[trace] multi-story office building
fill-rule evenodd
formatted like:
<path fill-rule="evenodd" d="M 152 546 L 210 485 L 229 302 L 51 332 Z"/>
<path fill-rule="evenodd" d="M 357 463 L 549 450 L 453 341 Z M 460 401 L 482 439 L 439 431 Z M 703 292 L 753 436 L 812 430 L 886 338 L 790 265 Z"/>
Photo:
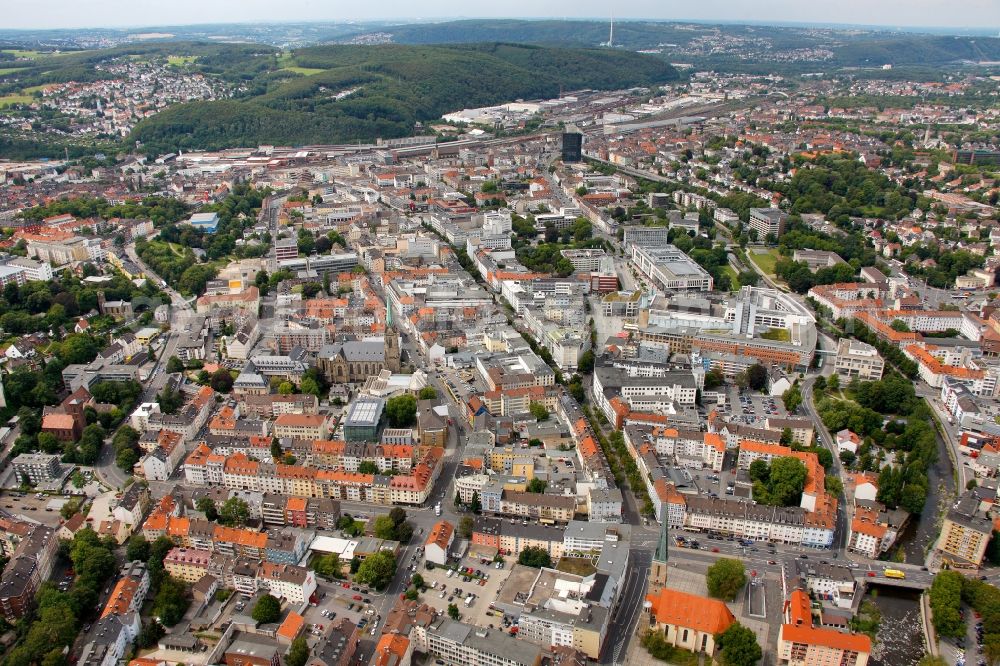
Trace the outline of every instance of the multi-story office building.
<path fill-rule="evenodd" d="M 776 208 L 750 208 L 749 229 L 757 232 L 757 240 L 763 241 L 770 236 L 777 238 L 784 232 L 787 219 L 787 214 Z"/>

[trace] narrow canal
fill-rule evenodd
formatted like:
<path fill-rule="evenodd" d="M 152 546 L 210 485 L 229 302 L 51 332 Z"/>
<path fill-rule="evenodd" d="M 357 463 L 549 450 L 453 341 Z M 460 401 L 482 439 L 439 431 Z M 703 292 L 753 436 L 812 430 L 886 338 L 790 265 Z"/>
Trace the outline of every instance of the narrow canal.
<path fill-rule="evenodd" d="M 922 516 L 912 519 L 900 538 L 900 543 L 905 555 L 905 562 L 909 564 L 924 565 L 927 550 L 932 546 L 938 535 L 939 523 L 938 518 L 955 497 L 954 480 L 955 476 L 951 460 L 947 450 L 947 444 L 938 433 L 937 439 L 938 453 L 937 459 L 928 470 L 928 479 L 929 483 L 928 494 Z"/>

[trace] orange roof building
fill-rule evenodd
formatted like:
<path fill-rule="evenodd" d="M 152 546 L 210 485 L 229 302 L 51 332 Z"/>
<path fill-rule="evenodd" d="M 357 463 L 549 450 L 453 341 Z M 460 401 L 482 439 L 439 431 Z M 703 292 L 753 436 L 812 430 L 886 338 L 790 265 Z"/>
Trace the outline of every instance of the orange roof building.
<path fill-rule="evenodd" d="M 290 643 L 296 639 L 301 633 L 305 625 L 304 617 L 293 611 L 287 614 L 287 616 L 277 630 L 277 637 L 284 642 Z"/>
<path fill-rule="evenodd" d="M 425 556 L 428 561 L 442 565 L 446 564 L 449 551 L 454 540 L 455 532 L 454 526 L 446 520 L 440 520 L 434 525 L 429 534 L 425 546 Z"/>
<path fill-rule="evenodd" d="M 813 623 L 808 596 L 804 591 L 798 589 L 793 591 L 785 604 L 785 623 L 779 628 L 778 643 L 778 658 L 781 663 L 800 664 L 852 664 L 856 666 L 867 666 L 871 650 L 871 639 L 863 634 L 845 633 L 832 629 L 817 627 Z"/>
<path fill-rule="evenodd" d="M 662 632 L 667 644 L 713 656 L 716 650 L 715 637 L 724 632 L 736 621 L 734 615 L 722 601 L 665 588 L 656 593 L 648 595 L 645 600 L 650 604 L 648 610 L 648 620 L 651 628 Z"/>
<path fill-rule="evenodd" d="M 140 587 L 140 582 L 132 578 L 122 578 L 116 584 L 101 614 L 101 618 L 114 614 L 123 615 L 131 610 L 135 610 L 136 605 L 135 601 L 136 595 Z"/>
<path fill-rule="evenodd" d="M 383 634 L 378 643 L 374 652 L 372 662 L 375 666 L 398 666 L 399 664 L 408 663 L 407 656 L 410 652 L 410 640 L 405 636 L 395 633 Z"/>

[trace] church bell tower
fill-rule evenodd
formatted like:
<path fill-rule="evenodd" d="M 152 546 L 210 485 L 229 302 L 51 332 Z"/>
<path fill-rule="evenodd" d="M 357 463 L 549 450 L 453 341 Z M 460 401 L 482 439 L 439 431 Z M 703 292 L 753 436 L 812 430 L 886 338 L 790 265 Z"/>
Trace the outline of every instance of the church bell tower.
<path fill-rule="evenodd" d="M 665 587 L 668 575 L 668 531 L 667 520 L 668 510 L 666 502 L 661 502 L 660 511 L 660 532 L 656 550 L 653 555 L 648 582 L 647 594 L 656 594 Z"/>

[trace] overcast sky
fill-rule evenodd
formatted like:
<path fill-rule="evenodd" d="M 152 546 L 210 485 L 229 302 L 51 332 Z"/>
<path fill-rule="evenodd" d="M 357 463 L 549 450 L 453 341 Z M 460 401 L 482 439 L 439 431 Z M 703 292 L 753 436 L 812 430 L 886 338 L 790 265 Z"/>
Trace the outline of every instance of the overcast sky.
<path fill-rule="evenodd" d="M 382 0 L 370 3 L 331 0 L 5 0 L 0 28 L 60 28 L 171 25 L 229 22 L 266 22 L 337 21 L 357 19 L 383 19 L 396 20 L 463 17 L 528 17 L 587 18 L 608 16 L 612 8 L 617 18 L 683 19 L 732 21 L 844 23 L 897 26 L 956 27 L 1000 26 L 1000 0 L 836 0 L 821 2 L 797 0 L 701 0 L 697 2 L 669 0 L 508 0 L 502 3 L 456 3 L 450 0 Z"/>

